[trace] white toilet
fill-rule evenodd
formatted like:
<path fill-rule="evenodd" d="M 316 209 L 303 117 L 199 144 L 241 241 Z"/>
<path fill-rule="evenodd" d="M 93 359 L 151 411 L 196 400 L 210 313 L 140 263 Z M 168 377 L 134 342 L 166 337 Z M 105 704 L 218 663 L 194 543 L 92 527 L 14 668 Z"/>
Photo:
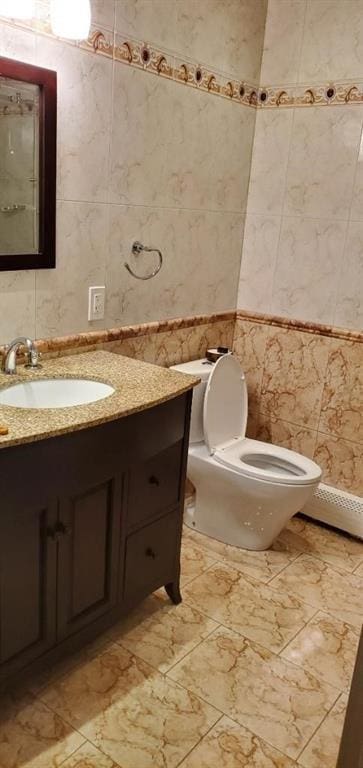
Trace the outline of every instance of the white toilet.
<path fill-rule="evenodd" d="M 321 470 L 317 464 L 301 455 L 285 448 L 250 439 L 245 436 L 248 411 L 248 397 L 245 377 L 237 360 L 230 354 L 226 354 L 214 364 L 205 359 L 174 366 L 174 369 L 200 377 L 202 381 L 194 390 L 188 460 L 188 476 L 196 488 L 196 499 L 195 508 L 186 512 L 185 521 L 193 529 L 229 544 L 252 550 L 260 550 L 268 548 L 290 518 L 306 504 L 321 479 Z"/>

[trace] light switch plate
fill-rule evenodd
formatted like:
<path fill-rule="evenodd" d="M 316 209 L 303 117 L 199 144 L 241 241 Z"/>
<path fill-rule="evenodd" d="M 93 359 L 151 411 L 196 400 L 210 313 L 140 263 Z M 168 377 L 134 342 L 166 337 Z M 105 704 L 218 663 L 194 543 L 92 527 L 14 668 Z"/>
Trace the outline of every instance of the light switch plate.
<path fill-rule="evenodd" d="M 105 286 L 89 286 L 88 313 L 88 321 L 93 321 L 100 320 L 104 319 L 105 309 Z"/>

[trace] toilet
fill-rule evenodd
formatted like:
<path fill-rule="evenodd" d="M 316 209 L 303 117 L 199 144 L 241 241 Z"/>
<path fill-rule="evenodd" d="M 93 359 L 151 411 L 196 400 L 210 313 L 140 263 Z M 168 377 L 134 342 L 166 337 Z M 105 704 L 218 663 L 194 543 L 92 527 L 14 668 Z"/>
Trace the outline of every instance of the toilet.
<path fill-rule="evenodd" d="M 268 548 L 292 516 L 302 509 L 312 495 L 321 478 L 321 469 L 316 463 L 294 451 L 278 446 L 247 438 L 246 429 L 248 410 L 248 396 L 245 376 L 238 362 L 232 354 L 225 354 L 215 363 L 202 359 L 174 366 L 173 369 L 200 377 L 201 383 L 194 389 L 190 431 L 190 442 L 188 456 L 188 476 L 196 489 L 195 506 L 185 512 L 185 523 L 195 530 L 231 545 L 251 550 L 263 550 Z"/>

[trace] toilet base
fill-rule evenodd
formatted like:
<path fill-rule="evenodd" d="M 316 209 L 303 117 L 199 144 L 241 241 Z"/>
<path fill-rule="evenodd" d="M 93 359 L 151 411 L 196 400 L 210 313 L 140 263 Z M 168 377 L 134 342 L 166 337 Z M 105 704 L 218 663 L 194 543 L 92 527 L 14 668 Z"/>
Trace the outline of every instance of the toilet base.
<path fill-rule="evenodd" d="M 208 452 L 204 444 L 189 448 L 188 465 L 188 476 L 196 488 L 195 505 L 188 505 L 184 517 L 185 522 L 190 528 L 227 544 L 249 550 L 267 550 L 287 523 L 307 502 L 313 493 L 317 484 L 296 486 L 288 484 L 271 483 L 244 476 L 218 463 Z"/>

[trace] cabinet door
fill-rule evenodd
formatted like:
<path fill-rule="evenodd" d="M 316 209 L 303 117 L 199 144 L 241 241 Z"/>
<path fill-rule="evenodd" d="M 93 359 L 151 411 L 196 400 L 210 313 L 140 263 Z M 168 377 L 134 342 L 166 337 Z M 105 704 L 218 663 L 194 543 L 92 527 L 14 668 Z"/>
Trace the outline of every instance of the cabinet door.
<path fill-rule="evenodd" d="M 57 517 L 56 505 L 45 507 L 23 503 L 10 504 L 1 509 L 0 520 L 0 677 L 13 673 L 38 657 L 54 644 L 56 627 L 56 606 L 55 602 L 56 580 L 56 541 L 54 535 L 54 528 Z"/>
<path fill-rule="evenodd" d="M 58 558 L 58 619 L 57 634 L 59 640 L 65 638 L 113 609 L 117 603 L 121 511 L 122 507 L 122 476 L 115 476 L 107 480 L 89 482 L 73 495 L 60 501 L 59 509 L 58 534 L 59 551 Z"/>

